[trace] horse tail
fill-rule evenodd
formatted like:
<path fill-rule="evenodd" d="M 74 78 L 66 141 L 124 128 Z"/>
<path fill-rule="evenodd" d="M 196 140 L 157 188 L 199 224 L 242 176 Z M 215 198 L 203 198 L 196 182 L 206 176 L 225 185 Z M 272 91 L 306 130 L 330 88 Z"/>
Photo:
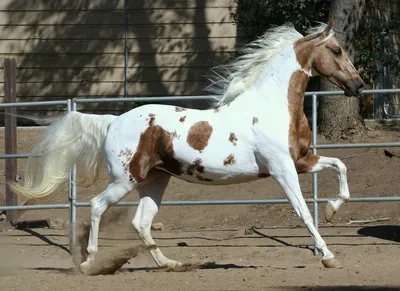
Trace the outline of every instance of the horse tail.
<path fill-rule="evenodd" d="M 16 193 L 29 199 L 47 197 L 57 192 L 62 184 L 68 179 L 71 170 L 76 162 L 80 159 L 85 175 L 94 171 L 96 181 L 100 161 L 103 156 L 104 144 L 110 124 L 118 116 L 108 115 L 101 115 L 85 114 L 77 112 L 69 112 L 69 113 L 52 121 L 42 136 L 40 141 L 35 147 L 26 164 L 24 175 L 24 186 L 13 182 L 9 182 L 9 187 Z"/>

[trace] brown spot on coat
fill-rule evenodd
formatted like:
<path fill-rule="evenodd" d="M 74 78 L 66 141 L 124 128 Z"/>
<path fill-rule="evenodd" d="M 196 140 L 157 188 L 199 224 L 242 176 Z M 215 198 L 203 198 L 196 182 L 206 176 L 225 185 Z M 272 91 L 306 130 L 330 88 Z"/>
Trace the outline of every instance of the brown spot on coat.
<path fill-rule="evenodd" d="M 124 159 L 121 162 L 123 167 L 126 172 L 128 172 L 129 168 L 129 162 L 131 159 L 133 155 L 133 151 L 128 148 L 123 149 L 125 150 L 121 150 L 118 156 L 118 157 Z"/>
<path fill-rule="evenodd" d="M 140 182 L 144 180 L 151 169 L 157 167 L 177 176 L 182 175 L 182 166 L 180 162 L 175 159 L 171 135 L 160 126 L 156 125 L 157 126 L 149 126 L 141 135 L 137 149 L 129 164 L 129 171 L 136 182 Z"/>
<path fill-rule="evenodd" d="M 128 149 L 130 148 L 126 148 L 123 150 L 121 150 L 118 156 L 119 157 L 124 157 L 128 159 L 129 161 L 130 159 L 131 158 L 133 154 L 132 150 Z"/>
<path fill-rule="evenodd" d="M 232 165 L 236 163 L 236 161 L 233 154 L 230 154 L 223 162 L 224 166 Z"/>
<path fill-rule="evenodd" d="M 182 112 L 187 110 L 188 109 L 184 108 L 176 106 L 175 109 L 176 112 Z"/>
<path fill-rule="evenodd" d="M 236 143 L 238 140 L 236 136 L 232 131 L 230 134 L 229 141 L 235 145 L 236 147 Z"/>
<path fill-rule="evenodd" d="M 201 151 L 208 145 L 208 142 L 213 130 L 213 129 L 207 121 L 200 121 L 193 124 L 189 130 L 187 138 L 187 142 L 193 149 Z"/>
<path fill-rule="evenodd" d="M 154 126 L 155 120 L 155 114 L 150 113 L 149 116 L 149 121 L 148 125 L 151 127 L 152 126 Z"/>
<path fill-rule="evenodd" d="M 218 108 L 214 108 L 213 112 L 214 110 L 214 113 L 218 113 L 220 109 Z"/>
<path fill-rule="evenodd" d="M 258 123 L 258 118 L 257 117 L 253 117 L 252 123 L 254 126 L 254 124 Z"/>
<path fill-rule="evenodd" d="M 184 116 L 182 117 L 178 120 L 182 123 L 185 121 L 186 117 L 187 116 Z"/>
<path fill-rule="evenodd" d="M 195 170 L 200 173 L 204 173 L 204 166 L 202 166 L 202 160 L 199 158 L 198 158 L 190 165 L 189 165 L 186 171 L 186 174 L 191 175 L 193 175 Z"/>

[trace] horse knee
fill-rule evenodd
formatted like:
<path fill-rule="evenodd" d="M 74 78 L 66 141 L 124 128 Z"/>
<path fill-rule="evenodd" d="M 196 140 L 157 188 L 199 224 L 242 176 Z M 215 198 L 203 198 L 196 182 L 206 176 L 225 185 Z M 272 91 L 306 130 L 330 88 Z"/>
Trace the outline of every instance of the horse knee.
<path fill-rule="evenodd" d="M 90 201 L 91 207 L 91 213 L 92 219 L 101 217 L 101 216 L 107 208 L 107 204 L 102 201 L 104 200 L 100 198 L 102 197 L 95 197 Z"/>
<path fill-rule="evenodd" d="M 131 222 L 134 229 L 138 232 L 143 233 L 147 231 L 150 231 L 151 227 L 151 221 L 148 221 L 144 219 L 140 219 L 135 217 Z"/>

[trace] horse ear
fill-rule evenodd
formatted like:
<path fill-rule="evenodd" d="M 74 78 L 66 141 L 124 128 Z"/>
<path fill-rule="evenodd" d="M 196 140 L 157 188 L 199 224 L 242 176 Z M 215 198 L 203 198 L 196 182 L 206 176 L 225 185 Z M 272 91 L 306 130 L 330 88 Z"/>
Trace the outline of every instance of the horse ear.
<path fill-rule="evenodd" d="M 328 24 L 323 31 L 322 34 L 324 37 L 328 35 L 332 28 L 333 27 L 334 17 L 332 17 L 329 22 Z"/>

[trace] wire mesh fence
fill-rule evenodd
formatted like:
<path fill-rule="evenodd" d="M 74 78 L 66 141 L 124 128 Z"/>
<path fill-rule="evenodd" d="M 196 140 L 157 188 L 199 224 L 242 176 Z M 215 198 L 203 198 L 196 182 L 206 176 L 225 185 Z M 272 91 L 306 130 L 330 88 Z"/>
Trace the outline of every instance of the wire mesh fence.
<path fill-rule="evenodd" d="M 69 216 L 71 231 L 71 248 L 75 247 L 76 237 L 76 219 L 77 207 L 90 207 L 90 202 L 80 202 L 77 200 L 76 165 L 71 172 L 69 182 L 69 190 L 68 203 L 60 204 L 33 205 L 25 206 L 0 206 L 0 211 L 25 210 L 52 209 L 69 209 Z M 317 144 L 317 96 L 336 95 L 344 93 L 340 91 L 322 91 L 320 92 L 307 92 L 305 96 L 312 96 L 313 101 L 312 120 L 312 150 L 315 155 L 319 149 L 346 148 L 367 148 L 390 147 L 400 147 L 400 142 L 348 144 Z M 77 110 L 78 103 L 103 102 L 131 102 L 139 99 L 143 102 L 156 102 L 179 100 L 183 98 L 205 99 L 209 99 L 216 96 L 193 96 L 191 97 L 175 96 L 169 97 L 118 98 L 96 99 L 72 99 L 61 101 L 57 101 L 57 104 L 65 105 L 68 112 Z M 163 201 L 162 205 L 176 206 L 183 205 L 227 205 L 250 204 L 286 204 L 290 202 L 286 199 L 267 199 L 263 200 L 217 200 L 171 201 Z M 314 223 L 317 228 L 319 219 L 318 204 L 327 202 L 332 199 L 318 197 L 318 173 L 313 173 L 313 197 L 306 199 L 306 203 L 312 203 L 314 211 Z M 351 198 L 349 202 L 379 202 L 400 201 L 400 195 L 391 197 L 369 197 Z M 365 90 L 363 94 L 393 94 L 400 93 L 400 89 L 389 89 L 385 90 Z M 18 154 L 0 155 L 0 159 L 21 158 L 26 158 L 30 155 L 29 154 Z M 25 103 L 0 104 L 0 108 L 27 106 L 26 102 Z M 29 106 L 37 106 L 54 105 L 54 102 L 30 102 Z M 116 206 L 136 206 L 139 202 L 120 202 Z"/>

